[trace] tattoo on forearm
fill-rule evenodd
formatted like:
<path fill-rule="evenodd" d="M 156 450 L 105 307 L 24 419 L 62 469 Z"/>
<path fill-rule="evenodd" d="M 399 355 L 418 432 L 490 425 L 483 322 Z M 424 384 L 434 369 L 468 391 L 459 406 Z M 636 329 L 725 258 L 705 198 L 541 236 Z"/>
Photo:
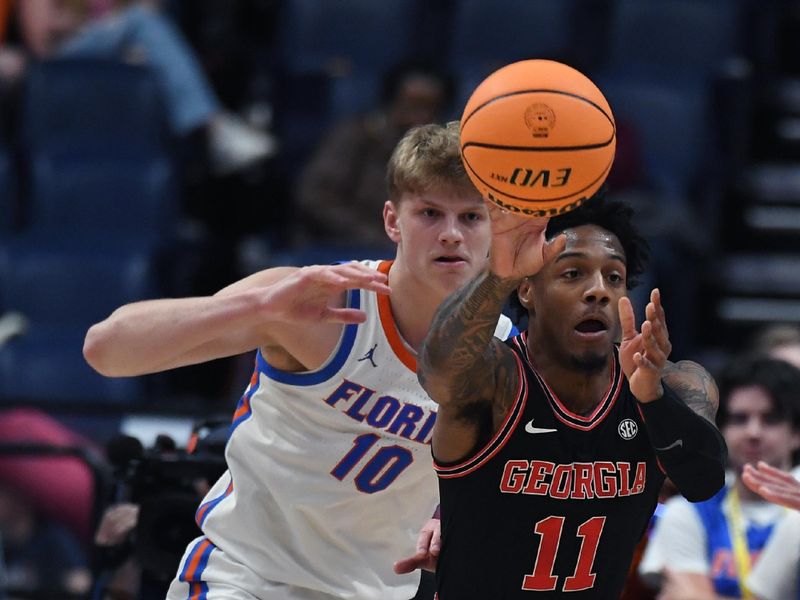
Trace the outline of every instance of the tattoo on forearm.
<path fill-rule="evenodd" d="M 448 378 L 454 395 L 467 397 L 469 391 L 474 395 L 476 381 L 489 379 L 490 375 L 484 372 L 474 373 L 473 367 L 478 359 L 487 352 L 504 302 L 512 288 L 508 281 L 504 281 L 489 272 L 484 272 L 447 298 L 435 315 L 429 336 L 425 343 L 418 366 L 420 379 L 424 386 L 428 372 L 434 369 Z"/>
<path fill-rule="evenodd" d="M 711 376 L 703 367 L 691 361 L 682 361 L 676 364 L 670 364 L 664 372 L 664 380 L 690 409 L 714 424 L 719 402 L 719 396 L 716 384 Z"/>

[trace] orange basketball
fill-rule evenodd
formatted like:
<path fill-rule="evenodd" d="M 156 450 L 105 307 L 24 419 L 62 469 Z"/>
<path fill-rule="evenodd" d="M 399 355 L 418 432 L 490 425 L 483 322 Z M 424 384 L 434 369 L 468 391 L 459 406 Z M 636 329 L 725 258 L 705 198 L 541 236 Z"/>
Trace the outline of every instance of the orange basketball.
<path fill-rule="evenodd" d="M 596 85 L 578 70 L 561 63 L 548 60 L 525 60 L 510 64 L 492 73 L 475 89 L 467 103 L 462 117 L 460 138 L 462 158 L 469 176 L 484 197 L 498 206 L 525 216 L 552 216 L 574 209 L 595 193 L 605 181 L 613 163 L 616 141 L 615 121 L 608 103 Z"/>

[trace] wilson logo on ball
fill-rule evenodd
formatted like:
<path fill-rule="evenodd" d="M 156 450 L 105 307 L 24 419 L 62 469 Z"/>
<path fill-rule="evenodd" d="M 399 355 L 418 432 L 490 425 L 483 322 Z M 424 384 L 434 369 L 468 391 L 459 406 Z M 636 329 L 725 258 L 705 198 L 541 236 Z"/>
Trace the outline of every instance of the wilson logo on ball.
<path fill-rule="evenodd" d="M 553 217 L 571 211 L 584 203 L 588 198 L 584 197 L 558 207 L 536 209 L 536 208 L 521 207 L 514 204 L 510 204 L 495 196 L 487 190 L 486 195 L 487 199 L 501 208 L 513 213 L 530 217 Z"/>

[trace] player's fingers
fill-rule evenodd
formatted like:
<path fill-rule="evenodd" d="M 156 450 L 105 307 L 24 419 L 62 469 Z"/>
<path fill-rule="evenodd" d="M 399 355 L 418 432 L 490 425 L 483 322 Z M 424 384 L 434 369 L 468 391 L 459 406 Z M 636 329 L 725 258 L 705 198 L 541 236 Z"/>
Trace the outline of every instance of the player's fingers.
<path fill-rule="evenodd" d="M 366 314 L 363 310 L 348 308 L 329 308 L 323 315 L 322 319 L 326 322 L 349 324 L 356 324 L 366 322 Z"/>
<path fill-rule="evenodd" d="M 546 241 L 543 248 L 543 261 L 546 263 L 553 259 L 564 250 L 566 243 L 566 235 L 560 234 L 550 241 Z"/>
<path fill-rule="evenodd" d="M 375 290 L 389 290 L 387 283 L 388 279 L 387 275 L 360 263 L 348 263 L 336 266 L 329 272 L 333 278 L 338 276 L 337 282 L 340 287 L 362 287 Z"/>
<path fill-rule="evenodd" d="M 644 344 L 645 355 L 654 367 L 660 369 L 666 364 L 666 356 L 663 349 L 654 335 L 653 327 L 651 321 L 645 321 L 642 325 L 642 336 Z"/>
<path fill-rule="evenodd" d="M 790 474 L 770 465 L 763 461 L 759 461 L 757 471 L 774 477 L 789 484 L 800 485 L 794 477 Z"/>
<path fill-rule="evenodd" d="M 646 356 L 639 352 L 633 354 L 633 359 L 638 368 L 658 371 L 659 370 L 657 366 Z"/>
<path fill-rule="evenodd" d="M 632 304 L 629 298 L 625 297 L 621 297 L 618 303 L 618 309 L 622 331 L 622 340 L 627 341 L 632 340 L 637 334 L 635 326 L 635 318 Z"/>
<path fill-rule="evenodd" d="M 413 556 L 396 561 L 393 566 L 393 569 L 396 574 L 406 574 L 411 573 L 424 565 L 426 561 L 427 556 L 422 556 L 418 553 Z"/>
<path fill-rule="evenodd" d="M 664 361 L 670 355 L 672 347 L 666 329 L 657 317 L 652 318 L 648 317 L 647 321 L 642 324 L 642 332 L 644 336 L 646 322 L 648 324 L 648 335 L 651 336 L 658 348 L 660 353 L 664 354 Z M 648 306 L 649 307 L 653 306 L 651 302 Z"/>
<path fill-rule="evenodd" d="M 429 550 L 433 536 L 433 531 L 428 529 L 424 529 L 419 532 L 416 546 L 417 554 L 423 553 L 427 554 Z"/>
<path fill-rule="evenodd" d="M 654 288 L 651 292 L 650 298 L 656 309 L 657 318 L 666 326 L 666 318 L 665 311 L 663 307 L 661 295 L 659 288 Z"/>

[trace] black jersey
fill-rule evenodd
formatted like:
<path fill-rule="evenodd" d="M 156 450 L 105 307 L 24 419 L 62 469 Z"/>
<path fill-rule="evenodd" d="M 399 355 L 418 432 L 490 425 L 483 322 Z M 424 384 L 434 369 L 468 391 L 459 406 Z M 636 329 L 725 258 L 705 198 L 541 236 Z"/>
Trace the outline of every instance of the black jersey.
<path fill-rule="evenodd" d="M 507 342 L 517 356 L 521 382 L 516 401 L 497 434 L 475 456 L 457 465 L 434 464 L 439 475 L 443 544 L 437 567 L 437 587 L 440 600 L 504 600 L 560 597 L 565 592 L 572 599 L 617 599 L 623 588 L 635 546 L 645 532 L 664 479 L 647 434 L 640 411 L 623 374 L 615 350 L 613 375 L 606 395 L 590 416 L 581 416 L 568 411 L 529 362 L 525 333 Z"/>

